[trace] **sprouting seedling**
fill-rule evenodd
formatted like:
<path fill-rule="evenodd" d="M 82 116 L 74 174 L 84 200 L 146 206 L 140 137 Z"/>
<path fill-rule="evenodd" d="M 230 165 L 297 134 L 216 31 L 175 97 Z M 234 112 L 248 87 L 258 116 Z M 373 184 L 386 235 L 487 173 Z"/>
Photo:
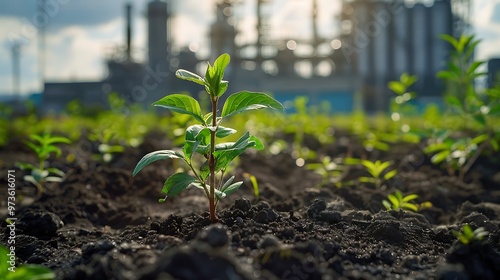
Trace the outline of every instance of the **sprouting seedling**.
<path fill-rule="evenodd" d="M 64 172 L 57 168 L 53 167 L 46 167 L 46 160 L 51 156 L 49 155 L 54 154 L 58 157 L 61 156 L 61 151 L 59 147 L 54 144 L 62 143 L 69 144 L 70 140 L 64 137 L 58 136 L 53 136 L 49 133 L 45 133 L 41 135 L 34 134 L 29 136 L 32 141 L 25 141 L 25 144 L 29 147 L 36 153 L 38 160 L 38 166 L 28 163 L 16 163 L 17 166 L 23 170 L 30 170 L 32 174 L 24 176 L 24 180 L 29 182 L 36 186 L 39 198 L 43 192 L 44 188 L 43 186 L 45 182 L 61 182 L 65 176 Z"/>
<path fill-rule="evenodd" d="M 428 145 L 423 151 L 428 154 L 433 154 L 430 161 L 435 164 L 439 164 L 446 163 L 449 175 L 453 175 L 458 170 L 458 178 L 463 181 L 466 174 L 480 155 L 485 146 L 483 144 L 490 137 L 486 134 L 482 134 L 473 138 L 465 138 L 453 139 L 449 137 L 450 131 L 445 131 L 440 136 L 435 138 L 433 142 Z"/>
<path fill-rule="evenodd" d="M 340 186 L 340 178 L 343 172 L 343 166 L 338 162 L 337 162 L 330 157 L 325 155 L 320 162 L 309 163 L 305 164 L 305 168 L 314 172 L 322 177 L 321 186 L 329 183 L 333 183 L 337 186 Z"/>
<path fill-rule="evenodd" d="M 404 108 L 407 107 L 409 101 L 415 98 L 416 96 L 415 92 L 409 91 L 409 89 L 417 80 L 417 76 L 413 75 L 409 75 L 408 73 L 403 73 L 400 77 L 400 81 L 393 81 L 389 82 L 388 86 L 396 95 L 391 103 L 391 119 L 396 123 L 400 121 L 403 113 Z"/>
<path fill-rule="evenodd" d="M 254 175 L 248 173 L 244 173 L 243 176 L 245 178 L 249 180 L 252 186 L 253 193 L 255 198 L 258 199 L 259 199 L 260 193 L 259 189 L 259 185 L 257 179 Z"/>
<path fill-rule="evenodd" d="M 235 142 L 216 143 L 216 140 L 234 134 L 236 130 L 221 125 L 225 119 L 233 115 L 247 111 L 267 108 L 283 110 L 282 104 L 264 93 L 243 91 L 230 95 L 224 103 L 219 115 L 218 106 L 220 98 L 227 90 L 228 82 L 223 80 L 224 72 L 230 61 L 230 55 L 224 53 L 216 59 L 213 66 L 209 64 L 204 77 L 198 75 L 182 69 L 175 72 L 178 78 L 196 83 L 204 87 L 209 96 L 211 104 L 211 112 L 204 115 L 197 100 L 184 94 L 169 94 L 152 105 L 166 108 L 177 113 L 190 115 L 199 123 L 188 127 L 185 132 L 185 141 L 182 152 L 173 150 L 162 150 L 153 152 L 146 155 L 139 161 L 133 173 L 134 176 L 144 167 L 155 161 L 165 159 L 180 159 L 185 162 L 192 173 L 176 173 L 172 175 L 165 181 L 162 191 L 166 196 L 159 201 L 164 202 L 167 197 L 176 195 L 191 185 L 203 190 L 208 199 L 211 222 L 217 221 L 216 212 L 216 207 L 220 199 L 236 191 L 243 182 L 234 182 L 234 175 L 224 182 L 224 176 L 227 168 L 231 162 L 248 148 L 263 149 L 263 143 L 256 137 L 247 132 Z M 201 155 L 204 160 L 203 164 L 197 167 L 192 159 L 195 154 Z"/>
<path fill-rule="evenodd" d="M 393 193 L 387 196 L 388 200 L 383 200 L 382 203 L 387 210 L 397 210 L 401 209 L 416 212 L 420 209 L 430 207 L 433 205 L 429 202 L 426 202 L 419 204 L 412 202 L 414 200 L 418 198 L 418 194 L 410 194 L 405 196 L 398 190 Z"/>
<path fill-rule="evenodd" d="M 480 227 L 474 230 L 473 231 L 469 224 L 464 224 L 460 232 L 454 230 L 452 231 L 455 236 L 458 237 L 460 243 L 467 245 L 475 242 L 480 241 L 486 236 L 490 233 L 487 231 L 482 227 Z"/>
<path fill-rule="evenodd" d="M 93 157 L 105 163 L 111 162 L 115 154 L 123 153 L 124 147 L 120 145 L 113 144 L 113 140 L 116 136 L 116 132 L 107 126 L 106 128 L 97 128 L 91 131 L 90 136 L 89 134 L 89 139 L 93 141 L 97 141 L 100 143 L 98 147 L 98 154 L 93 155 Z"/>
<path fill-rule="evenodd" d="M 373 183 L 377 188 L 382 186 L 382 183 L 387 181 L 397 175 L 397 170 L 388 170 L 392 162 L 383 162 L 379 160 L 373 162 L 368 160 L 351 158 L 346 158 L 345 161 L 346 164 L 354 165 L 361 164 L 372 177 L 364 176 L 360 177 L 359 180 L 360 182 L 369 183 Z"/>

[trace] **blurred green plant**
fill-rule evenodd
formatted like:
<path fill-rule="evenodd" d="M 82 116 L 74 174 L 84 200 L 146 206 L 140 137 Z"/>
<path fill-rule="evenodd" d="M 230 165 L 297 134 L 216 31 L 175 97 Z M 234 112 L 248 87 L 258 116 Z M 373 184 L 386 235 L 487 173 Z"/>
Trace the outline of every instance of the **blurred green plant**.
<path fill-rule="evenodd" d="M 346 158 L 343 162 L 347 165 L 359 165 L 363 166 L 370 176 L 362 176 L 357 179 L 363 183 L 372 183 L 378 188 L 382 187 L 383 183 L 386 182 L 392 178 L 397 175 L 397 170 L 393 169 L 394 170 L 389 170 L 391 164 L 392 163 L 388 161 L 384 162 L 377 160 L 373 162 L 368 160 L 353 158 Z"/>
<path fill-rule="evenodd" d="M 58 157 L 62 155 L 61 149 L 54 144 L 62 144 L 60 143 L 70 144 L 70 140 L 64 137 L 58 136 L 53 136 L 49 133 L 45 133 L 41 135 L 32 134 L 30 137 L 31 141 L 25 141 L 26 145 L 35 152 L 38 160 L 38 167 L 30 163 L 15 163 L 21 170 L 28 170 L 32 174 L 24 176 L 24 180 L 31 183 L 36 186 L 39 198 L 41 196 L 44 190 L 44 182 L 60 182 L 64 179 L 65 173 L 59 169 L 54 167 L 47 167 L 46 160 L 53 154 Z"/>
<path fill-rule="evenodd" d="M 396 190 L 394 193 L 387 196 L 387 200 L 382 201 L 383 206 L 388 210 L 400 210 L 400 209 L 412 211 L 417 212 L 421 209 L 431 207 L 433 203 L 429 202 L 426 202 L 419 204 L 412 202 L 414 200 L 418 198 L 418 194 L 410 194 L 404 197 L 400 190 Z"/>
<path fill-rule="evenodd" d="M 50 280 L 55 279 L 55 274 L 48 268 L 43 266 L 31 264 L 25 264 L 15 267 L 16 260 L 11 259 L 10 253 L 8 249 L 2 245 L 0 245 L 0 279 L 7 280 Z"/>
<path fill-rule="evenodd" d="M 430 161 L 435 164 L 445 164 L 449 174 L 451 177 L 458 171 L 458 178 L 463 181 L 465 175 L 469 170 L 477 159 L 486 145 L 481 145 L 490 137 L 486 134 L 482 134 L 473 138 L 467 137 L 463 137 L 456 139 L 450 137 L 451 132 L 447 130 L 442 130 L 438 133 L 436 133 L 436 137 L 429 140 L 429 144 L 424 148 L 424 152 L 428 154 L 433 154 Z"/>
<path fill-rule="evenodd" d="M 472 229 L 469 224 L 464 224 L 460 232 L 458 231 L 452 230 L 453 234 L 457 237 L 460 243 L 464 245 L 469 245 L 473 243 L 481 241 L 485 236 L 488 236 L 489 232 L 487 231 L 482 227 L 476 228 L 478 229 L 472 230 Z"/>
<path fill-rule="evenodd" d="M 96 128 L 91 131 L 89 135 L 89 140 L 94 141 L 99 143 L 98 148 L 98 153 L 93 154 L 93 158 L 107 164 L 107 163 L 111 162 L 115 155 L 124 152 L 124 146 L 117 144 L 113 144 L 117 142 L 116 132 L 110 127 L 99 127 L 101 128 Z"/>
<path fill-rule="evenodd" d="M 322 180 L 319 186 L 323 186 L 331 183 L 338 187 L 341 186 L 340 182 L 341 176 L 343 173 L 343 167 L 339 162 L 334 160 L 328 156 L 323 156 L 319 162 L 306 163 L 304 167 L 308 170 L 312 170 L 315 173 L 321 176 Z"/>

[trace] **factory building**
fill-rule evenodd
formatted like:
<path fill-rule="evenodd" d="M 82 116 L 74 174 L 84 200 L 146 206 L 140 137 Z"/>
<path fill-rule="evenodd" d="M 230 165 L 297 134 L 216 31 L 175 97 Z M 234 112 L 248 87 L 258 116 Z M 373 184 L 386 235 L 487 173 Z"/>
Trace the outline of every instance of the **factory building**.
<path fill-rule="evenodd" d="M 199 73 L 205 61 L 212 61 L 223 52 L 230 53 L 232 60 L 225 78 L 230 81 L 229 91 L 249 90 L 271 92 L 278 101 L 286 102 L 304 94 L 309 97 L 310 105 L 318 105 L 323 102 L 328 102 L 334 113 L 346 113 L 360 107 L 370 112 L 387 110 L 391 94 L 387 89 L 387 82 L 397 80 L 403 72 L 418 75 L 419 79 L 414 89 L 422 98 L 442 96 L 443 86 L 434 75 L 445 67 L 449 50 L 448 44 L 438 38 L 441 33 L 452 34 L 454 18 L 450 0 L 435 0 L 430 6 L 418 2 L 410 6 L 405 1 L 361 0 L 344 1 L 339 20 L 342 32 L 335 38 L 323 38 L 318 35 L 316 24 L 317 4 L 314 0 L 311 16 L 312 38 L 308 40 L 293 38 L 273 38 L 267 33 L 269 19 L 261 13 L 262 6 L 269 4 L 270 0 L 257 0 L 257 40 L 253 44 L 239 45 L 234 42 L 239 32 L 230 19 L 232 13 L 227 11 L 237 5 L 234 1 L 226 0 L 216 2 L 216 18 L 209 32 L 211 51 L 209 57 L 198 59 L 193 51 L 185 50 L 173 53 L 169 21 L 172 16 L 166 2 L 155 0 L 147 4 L 148 36 L 148 62 L 133 62 L 130 53 L 131 30 L 130 17 L 131 6 L 126 7 L 127 23 L 127 36 L 126 47 L 107 59 L 108 76 L 101 81 L 81 83 L 64 83 L 46 82 L 43 97 L 43 107 L 46 112 L 62 110 L 69 101 L 77 99 L 85 106 L 105 106 L 108 93 L 118 92 L 130 103 L 141 103 L 147 106 L 170 92 L 187 91 L 195 95 L 202 89 L 198 86 L 175 78 L 175 69 L 182 68 Z M 301 45 L 311 46 L 312 52 L 298 55 L 296 51 Z"/>

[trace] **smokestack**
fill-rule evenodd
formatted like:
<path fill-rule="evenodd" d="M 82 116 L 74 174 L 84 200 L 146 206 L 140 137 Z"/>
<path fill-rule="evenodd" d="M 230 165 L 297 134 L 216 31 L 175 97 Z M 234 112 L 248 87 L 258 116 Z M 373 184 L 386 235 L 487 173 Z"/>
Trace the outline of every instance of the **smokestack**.
<path fill-rule="evenodd" d="M 126 55 L 127 61 L 131 61 L 131 14 L 132 6 L 129 2 L 127 5 L 126 3 L 126 20 L 127 24 L 126 31 Z"/>

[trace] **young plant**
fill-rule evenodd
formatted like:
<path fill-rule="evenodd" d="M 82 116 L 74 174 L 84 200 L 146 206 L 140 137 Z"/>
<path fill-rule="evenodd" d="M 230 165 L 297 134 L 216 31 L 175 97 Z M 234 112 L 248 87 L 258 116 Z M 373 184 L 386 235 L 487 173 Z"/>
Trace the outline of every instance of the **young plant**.
<path fill-rule="evenodd" d="M 397 170 L 388 170 L 392 162 L 383 162 L 379 160 L 373 162 L 368 160 L 351 158 L 346 158 L 345 163 L 350 165 L 354 165 L 361 164 L 372 177 L 364 176 L 360 177 L 358 180 L 365 183 L 372 183 L 378 188 L 382 186 L 382 183 L 387 181 L 397 175 Z"/>
<path fill-rule="evenodd" d="M 445 98 L 446 103 L 456 112 L 464 118 L 464 126 L 469 116 L 473 119 L 484 126 L 485 123 L 484 109 L 481 110 L 484 104 L 474 87 L 474 80 L 478 77 L 486 75 L 486 73 L 476 71 L 485 61 L 473 61 L 474 51 L 480 40 L 476 40 L 473 36 L 469 36 L 463 35 L 457 39 L 444 33 L 441 38 L 449 43 L 454 49 L 451 53 L 451 58 L 448 64 L 448 69 L 437 73 L 437 77 L 447 81 L 448 92 Z"/>
<path fill-rule="evenodd" d="M 113 129 L 109 127 L 99 128 L 92 130 L 89 136 L 89 140 L 99 142 L 98 149 L 98 153 L 93 155 L 93 159 L 94 158 L 103 162 L 107 164 L 107 163 L 111 162 L 115 154 L 123 153 L 124 147 L 120 145 L 113 144 L 116 133 Z"/>
<path fill-rule="evenodd" d="M 397 210 L 401 209 L 416 212 L 420 209 L 430 207 L 433 205 L 429 202 L 426 202 L 419 204 L 412 202 L 414 200 L 418 198 L 418 194 L 411 194 L 404 197 L 398 189 L 394 194 L 390 194 L 387 196 L 388 200 L 383 200 L 382 203 L 387 210 Z"/>
<path fill-rule="evenodd" d="M 0 279 L 9 280 L 50 280 L 55 279 L 55 275 L 49 268 L 37 265 L 29 264 L 24 264 L 16 267 L 16 263 L 15 256 L 11 258 L 11 252 L 4 247 L 0 245 Z"/>
<path fill-rule="evenodd" d="M 391 119 L 396 123 L 400 123 L 401 119 L 405 112 L 410 111 L 409 105 L 409 101 L 415 98 L 416 96 L 415 92 L 409 91 L 409 89 L 417 80 L 417 76 L 413 75 L 409 75 L 408 73 L 403 73 L 400 77 L 400 81 L 393 81 L 389 82 L 388 86 L 397 96 L 392 100 L 391 105 Z"/>
<path fill-rule="evenodd" d="M 454 230 L 452 231 L 455 236 L 458 237 L 460 243 L 464 245 L 468 245 L 472 243 L 480 241 L 486 236 L 490 233 L 487 231 L 482 227 L 477 228 L 473 231 L 469 224 L 464 224 L 460 232 Z"/>
<path fill-rule="evenodd" d="M 309 163 L 305 164 L 305 168 L 312 171 L 317 174 L 321 176 L 322 181 L 319 185 L 323 186 L 329 183 L 333 183 L 338 187 L 342 186 L 340 184 L 341 175 L 343 174 L 343 166 L 333 160 L 328 156 L 324 156 L 320 162 Z"/>
<path fill-rule="evenodd" d="M 235 142 L 216 143 L 217 139 L 224 138 L 235 133 L 236 130 L 221 125 L 225 119 L 233 115 L 247 111 L 267 108 L 283 110 L 282 104 L 264 93 L 243 91 L 230 95 L 224 103 L 218 115 L 218 105 L 221 97 L 227 89 L 229 83 L 223 80 L 224 72 L 230 61 L 230 55 L 224 53 L 216 59 L 213 66 L 209 64 L 204 77 L 198 75 L 182 69 L 175 72 L 178 78 L 196 83 L 203 86 L 209 97 L 211 104 L 211 112 L 203 114 L 198 101 L 189 96 L 181 94 L 169 94 L 152 105 L 166 108 L 177 113 L 190 115 L 199 123 L 188 127 L 185 132 L 185 141 L 182 152 L 171 150 L 162 150 L 153 152 L 146 155 L 139 161 L 133 173 L 134 177 L 142 168 L 155 161 L 165 159 L 180 159 L 185 162 L 192 173 L 175 173 L 165 181 L 162 191 L 166 196 L 159 201 L 164 202 L 167 197 L 175 195 L 190 186 L 201 188 L 208 199 L 211 222 L 217 222 L 216 207 L 220 199 L 236 191 L 243 182 L 234 182 L 234 175 L 224 182 L 224 177 L 226 169 L 231 162 L 248 148 L 263 149 L 262 142 L 256 137 L 247 132 Z M 195 154 L 200 154 L 205 161 L 197 168 L 192 158 Z"/>
<path fill-rule="evenodd" d="M 440 164 L 445 163 L 450 176 L 454 175 L 457 170 L 458 172 L 458 178 L 463 181 L 465 175 L 469 170 L 477 159 L 485 147 L 484 143 L 490 137 L 486 134 L 482 134 L 473 138 L 468 137 L 453 139 L 449 137 L 450 131 L 445 131 L 440 133 L 440 137 L 438 137 L 424 149 L 424 152 L 428 154 L 434 154 L 431 159 L 431 162 L 435 164 Z"/>
<path fill-rule="evenodd" d="M 30 170 L 32 174 L 24 176 L 24 180 L 29 182 L 36 186 L 38 195 L 40 197 L 44 190 L 43 186 L 45 182 L 61 182 L 65 176 L 64 172 L 57 168 L 53 167 L 49 167 L 46 165 L 46 161 L 50 156 L 51 154 L 55 154 L 58 158 L 61 154 L 61 149 L 54 144 L 62 143 L 69 144 L 70 140 L 64 137 L 58 136 L 53 136 L 49 133 L 45 133 L 42 135 L 35 135 L 37 134 L 30 135 L 31 141 L 25 141 L 26 145 L 32 149 L 36 153 L 38 160 L 38 166 L 28 163 L 17 163 L 17 166 L 23 170 Z"/>

